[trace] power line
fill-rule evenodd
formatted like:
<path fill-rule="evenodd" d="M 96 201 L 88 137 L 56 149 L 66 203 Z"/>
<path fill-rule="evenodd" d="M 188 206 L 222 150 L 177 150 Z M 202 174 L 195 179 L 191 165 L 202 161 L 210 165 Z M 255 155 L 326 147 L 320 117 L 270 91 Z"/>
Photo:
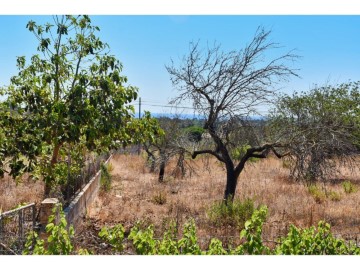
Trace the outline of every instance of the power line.
<path fill-rule="evenodd" d="M 192 107 L 179 106 L 167 105 L 154 104 L 143 102 L 140 103 L 143 105 L 154 107 L 159 107 L 174 108 L 190 109 L 195 109 Z M 131 103 L 128 105 L 139 105 L 139 103 Z"/>
<path fill-rule="evenodd" d="M 145 104 L 143 104 L 147 106 L 158 107 L 162 107 L 175 108 L 190 109 L 195 109 L 192 107 L 186 107 L 180 106 L 164 105 L 157 105 Z"/>
<path fill-rule="evenodd" d="M 169 105 L 161 104 L 160 102 L 157 104 L 153 104 L 156 102 L 150 102 L 145 100 L 141 100 L 141 98 L 139 98 L 139 102 L 135 103 L 131 103 L 128 105 L 139 106 L 139 112 L 140 110 L 141 105 L 152 107 L 168 108 L 179 109 L 186 109 L 195 110 L 195 108 L 193 107 L 181 106 L 173 105 Z M 257 113 L 261 115 L 264 114 L 268 114 L 269 112 L 270 111 L 261 110 L 257 110 Z"/>

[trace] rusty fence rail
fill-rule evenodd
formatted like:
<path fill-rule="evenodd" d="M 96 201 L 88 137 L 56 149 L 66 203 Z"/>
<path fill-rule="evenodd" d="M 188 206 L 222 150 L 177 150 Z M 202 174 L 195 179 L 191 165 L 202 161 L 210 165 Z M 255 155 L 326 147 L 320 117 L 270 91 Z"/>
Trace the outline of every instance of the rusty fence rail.
<path fill-rule="evenodd" d="M 5 212 L 0 214 L 0 255 L 21 254 L 26 240 L 26 234 L 31 231 L 35 229 L 36 214 L 36 210 L 35 203 L 33 203 L 28 205 L 20 207 L 16 209 Z"/>

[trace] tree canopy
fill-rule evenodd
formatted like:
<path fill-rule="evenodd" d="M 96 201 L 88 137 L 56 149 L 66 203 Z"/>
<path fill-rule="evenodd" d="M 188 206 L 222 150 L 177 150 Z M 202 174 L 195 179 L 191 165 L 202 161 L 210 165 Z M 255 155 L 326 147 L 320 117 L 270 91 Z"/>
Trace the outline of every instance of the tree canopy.
<path fill-rule="evenodd" d="M 289 153 L 288 157 L 291 162 L 291 173 L 294 178 L 310 181 L 318 179 L 324 180 L 335 172 L 339 161 L 345 162 L 349 167 L 356 159 L 354 154 L 358 152 L 360 143 L 360 99 L 359 82 L 351 82 L 333 86 L 330 85 L 314 88 L 308 92 L 296 92 L 291 95 L 282 95 L 277 102 L 271 118 L 271 133 L 273 140 L 281 144 L 284 151 Z"/>
<path fill-rule="evenodd" d="M 122 65 L 116 57 L 110 54 L 110 47 L 97 36 L 100 27 L 93 26 L 89 16 L 54 16 L 53 24 L 38 25 L 35 21 L 30 21 L 26 27 L 38 41 L 37 54 L 33 55 L 29 61 L 23 56 L 17 58 L 18 74 L 11 78 L 11 84 L 1 91 L 7 98 L 2 106 L 1 125 L 3 129 L 2 139 L 6 149 L 2 151 L 2 161 L 5 155 L 10 166 L 10 174 L 15 177 L 27 171 L 34 171 L 36 167 L 46 183 L 46 194 L 50 193 L 50 186 L 65 177 L 63 170 L 65 157 L 74 152 L 78 153 L 87 150 L 101 152 L 116 146 L 132 143 L 149 135 L 152 138 L 157 131 L 157 125 L 148 114 L 141 120 L 134 120 L 134 107 L 128 104 L 137 98 L 138 88 L 127 84 L 127 78 L 122 74 Z"/>

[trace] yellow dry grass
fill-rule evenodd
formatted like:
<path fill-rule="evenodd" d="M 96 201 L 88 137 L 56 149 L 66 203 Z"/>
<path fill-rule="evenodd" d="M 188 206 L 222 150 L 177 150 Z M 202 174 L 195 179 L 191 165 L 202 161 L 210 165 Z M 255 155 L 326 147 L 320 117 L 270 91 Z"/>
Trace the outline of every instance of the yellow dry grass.
<path fill-rule="evenodd" d="M 40 203 L 43 198 L 44 186 L 43 181 L 36 181 L 28 179 L 25 175 L 20 182 L 16 183 L 16 181 L 9 176 L 5 174 L 4 178 L 0 178 L 0 212 L 4 212 L 14 208 L 18 205 L 22 203 Z"/>
<path fill-rule="evenodd" d="M 237 228 L 228 226 L 217 227 L 208 220 L 207 213 L 208 209 L 214 202 L 222 200 L 225 186 L 225 169 L 217 160 L 211 158 L 207 161 L 201 158 L 194 160 L 189 160 L 196 169 L 197 173 L 180 178 L 170 174 L 173 170 L 175 165 L 174 160 L 167 166 L 164 184 L 158 182 L 156 173 L 150 173 L 142 156 L 132 155 L 116 155 L 111 159 L 112 189 L 108 192 L 101 192 L 88 211 L 88 217 L 96 221 L 97 226 L 110 225 L 121 223 L 128 229 L 140 220 L 148 224 L 154 224 L 158 234 L 163 231 L 170 220 L 174 220 L 181 226 L 192 217 L 196 221 L 200 244 L 203 240 L 205 245 L 211 237 L 216 237 L 228 243 L 233 239 L 239 239 L 239 232 Z M 326 184 L 318 184 L 317 188 L 326 198 L 319 203 L 309 191 L 308 186 L 288 180 L 288 171 L 281 160 L 272 157 L 253 163 L 248 163 L 239 178 L 236 195 L 236 199 L 252 198 L 257 205 L 264 204 L 268 206 L 269 212 L 267 221 L 264 227 L 264 239 L 273 240 L 285 233 L 290 223 L 302 227 L 306 227 L 317 224 L 319 220 L 325 220 L 331 224 L 333 232 L 347 238 L 354 238 L 360 234 L 360 219 L 359 215 L 360 193 L 360 168 L 351 170 L 346 166 L 340 167 L 340 174 L 333 177 L 334 180 Z M 22 203 L 41 202 L 43 195 L 43 181 L 35 182 L 24 177 L 19 184 L 6 175 L 0 182 L 0 210 L 3 212 L 11 209 Z M 346 179 L 356 186 L 358 191 L 347 195 L 341 185 Z M 336 193 L 339 200 L 332 200 L 331 192 Z"/>
<path fill-rule="evenodd" d="M 224 226 L 216 227 L 210 223 L 207 217 L 207 210 L 216 201 L 222 200 L 225 186 L 225 170 L 219 162 L 213 159 L 209 160 L 208 166 L 204 166 L 204 160 L 199 158 L 192 162 L 197 169 L 197 174 L 180 179 L 169 175 L 174 166 L 174 161 L 168 165 L 164 184 L 157 181 L 157 174 L 149 173 L 144 160 L 141 156 L 131 155 L 117 155 L 111 160 L 112 168 L 112 187 L 110 192 L 100 194 L 89 210 L 88 215 L 102 225 L 121 223 L 127 228 L 131 227 L 136 221 L 141 220 L 147 223 L 153 223 L 158 232 L 162 231 L 167 222 L 172 219 L 181 224 L 193 217 L 197 225 L 199 238 L 204 240 L 208 237 L 217 237 L 221 239 L 228 237 L 239 237 L 238 229 Z M 351 171 L 346 168 L 342 168 L 341 175 L 335 177 L 341 181 L 319 186 L 319 190 L 327 195 L 331 191 L 335 192 L 340 196 L 340 201 L 331 200 L 329 196 L 322 203 L 317 203 L 305 185 L 288 180 L 288 170 L 282 166 L 282 161 L 274 158 L 269 158 L 248 164 L 240 176 L 237 188 L 236 197 L 241 199 L 252 198 L 257 205 L 264 204 L 268 206 L 269 212 L 268 218 L 264 228 L 265 239 L 274 239 L 286 232 L 289 224 L 305 227 L 317 224 L 319 220 L 325 220 L 331 224 L 333 232 L 345 236 L 351 234 L 351 238 L 360 233 L 360 219 L 359 215 L 360 191 L 346 195 L 340 183 L 345 179 L 350 179 L 354 185 L 360 185 L 360 174 L 359 170 Z M 158 196 L 165 198 L 165 204 L 160 204 L 155 201 Z"/>

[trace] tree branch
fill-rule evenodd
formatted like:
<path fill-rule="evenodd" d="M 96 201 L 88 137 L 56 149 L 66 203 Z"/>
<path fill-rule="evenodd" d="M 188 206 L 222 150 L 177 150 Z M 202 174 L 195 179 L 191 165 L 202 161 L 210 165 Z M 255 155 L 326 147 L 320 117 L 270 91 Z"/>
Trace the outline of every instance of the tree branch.
<path fill-rule="evenodd" d="M 194 151 L 192 155 L 192 159 L 194 159 L 198 156 L 196 155 L 206 154 L 210 154 L 216 157 L 219 161 L 224 162 L 226 161 L 219 155 L 219 154 L 214 151 L 210 150 L 202 150 L 200 151 Z"/>

